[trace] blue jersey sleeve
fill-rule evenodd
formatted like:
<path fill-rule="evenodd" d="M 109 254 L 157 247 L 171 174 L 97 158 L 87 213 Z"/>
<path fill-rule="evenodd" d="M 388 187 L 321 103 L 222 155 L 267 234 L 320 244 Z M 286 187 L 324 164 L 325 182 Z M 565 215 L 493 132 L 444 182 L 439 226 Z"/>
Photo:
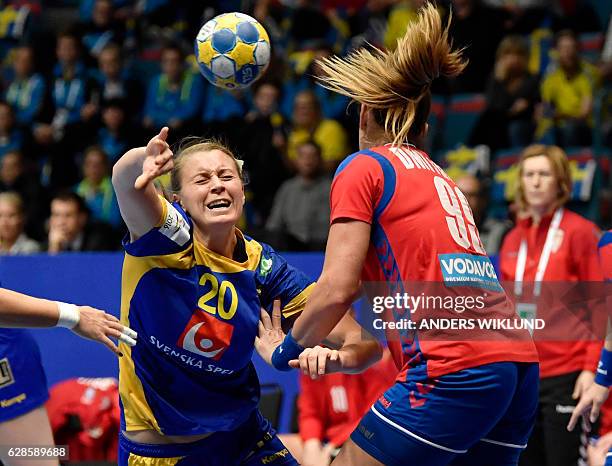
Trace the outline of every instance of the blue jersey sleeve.
<path fill-rule="evenodd" d="M 297 316 L 304 308 L 306 301 L 314 286 L 314 281 L 299 270 L 292 266 L 279 254 L 266 244 L 262 244 L 262 252 L 256 277 L 260 294 L 260 300 L 264 308 L 271 312 L 274 299 L 280 299 L 283 320 Z"/>
<path fill-rule="evenodd" d="M 183 251 L 192 243 L 192 221 L 178 203 L 171 203 L 160 196 L 159 199 L 162 204 L 162 215 L 157 226 L 133 242 L 130 242 L 129 232 L 122 242 L 126 252 L 130 255 L 138 257 L 169 255 Z"/>

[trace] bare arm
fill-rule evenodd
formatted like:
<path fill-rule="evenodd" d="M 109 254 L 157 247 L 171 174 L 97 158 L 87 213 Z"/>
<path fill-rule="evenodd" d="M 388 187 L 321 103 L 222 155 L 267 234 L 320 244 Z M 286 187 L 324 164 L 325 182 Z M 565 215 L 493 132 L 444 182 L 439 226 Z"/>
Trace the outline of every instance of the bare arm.
<path fill-rule="evenodd" d="M 117 355 L 122 356 L 115 344 L 111 341 L 109 337 L 117 338 L 130 346 L 136 345 L 137 333 L 122 325 L 117 318 L 100 310 L 87 306 L 75 306 L 61 303 L 68 308 L 68 315 L 64 315 L 60 310 L 60 304 L 55 301 L 37 298 L 5 289 L 0 289 L 0 327 L 30 327 L 34 328 L 51 327 L 58 325 L 65 326 L 82 337 L 98 341 L 106 346 Z"/>
<path fill-rule="evenodd" d="M 332 331 L 340 321 L 358 294 L 360 285 L 360 278 L 370 239 L 370 224 L 361 221 L 353 220 L 344 221 L 340 220 L 333 223 L 330 230 L 323 269 L 322 273 L 307 302 L 304 310 L 293 327 L 292 336 L 302 347 L 312 347 L 321 343 Z"/>
<path fill-rule="evenodd" d="M 366 369 L 382 357 L 382 347 L 374 337 L 362 328 L 349 314 L 345 314 L 327 337 L 324 343 L 329 347 L 324 347 L 317 345 L 311 348 L 307 348 L 299 355 L 299 359 L 290 361 L 289 366 L 295 368 L 299 368 L 313 379 L 323 374 L 337 372 L 358 373 Z M 271 365 L 271 355 L 285 337 L 281 324 L 280 300 L 275 300 L 271 319 L 265 309 L 261 310 L 258 335 L 255 340 L 255 348 L 263 359 Z"/>
<path fill-rule="evenodd" d="M 54 301 L 36 298 L 9 290 L 4 289 L 0 289 L 0 326 L 5 327 L 53 327 L 58 323 L 59 315 L 58 304 Z"/>
<path fill-rule="evenodd" d="M 382 357 L 382 348 L 378 341 L 368 332 L 357 323 L 351 315 L 345 314 L 329 335 L 324 340 L 325 345 L 333 349 L 338 350 L 339 361 L 341 365 L 341 371 L 347 373 L 358 373 L 363 371 L 376 362 Z"/>
<path fill-rule="evenodd" d="M 162 208 L 155 188 L 152 182 L 155 178 L 170 171 L 173 167 L 172 153 L 166 141 L 168 133 L 168 128 L 164 127 L 159 134 L 152 138 L 146 147 L 133 148 L 124 154 L 113 167 L 112 181 L 116 194 L 122 217 L 126 224 L 133 240 L 143 235 L 156 226 L 162 215 Z"/>

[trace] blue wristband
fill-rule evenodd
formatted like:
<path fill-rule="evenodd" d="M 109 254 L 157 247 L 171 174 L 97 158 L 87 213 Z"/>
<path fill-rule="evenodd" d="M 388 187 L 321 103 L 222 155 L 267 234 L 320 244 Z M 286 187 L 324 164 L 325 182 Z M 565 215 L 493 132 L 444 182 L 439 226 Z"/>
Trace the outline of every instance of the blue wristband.
<path fill-rule="evenodd" d="M 605 387 L 609 387 L 612 386 L 612 351 L 609 351 L 603 348 L 601 354 L 595 378 L 596 383 Z"/>
<path fill-rule="evenodd" d="M 289 331 L 283 341 L 275 350 L 272 355 L 271 360 L 273 366 L 280 371 L 288 371 L 292 369 L 288 364 L 290 360 L 297 359 L 304 349 L 303 347 L 298 344 Z"/>

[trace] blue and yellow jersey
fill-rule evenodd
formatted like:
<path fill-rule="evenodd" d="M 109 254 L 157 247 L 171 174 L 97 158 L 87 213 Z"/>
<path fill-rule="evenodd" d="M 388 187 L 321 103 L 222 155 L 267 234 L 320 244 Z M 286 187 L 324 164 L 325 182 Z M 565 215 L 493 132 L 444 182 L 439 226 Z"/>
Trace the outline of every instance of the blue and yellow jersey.
<path fill-rule="evenodd" d="M 122 428 L 128 431 L 154 429 L 165 435 L 193 435 L 211 432 L 232 430 L 248 419 L 257 405 L 259 397 L 259 383 L 251 360 L 261 307 L 271 309 L 273 299 L 280 299 L 283 319 L 293 318 L 302 311 L 313 284 L 312 280 L 291 266 L 269 246 L 246 237 L 237 229 L 238 247 L 244 248 L 242 262 L 216 254 L 194 239 L 191 220 L 178 204 L 172 204 L 160 198 L 163 205 L 163 216 L 158 226 L 133 242 L 124 241 L 125 255 L 122 277 L 121 321 L 139 333 L 139 343 L 133 348 L 120 344 L 124 357 L 120 359 L 120 392 L 122 407 Z"/>

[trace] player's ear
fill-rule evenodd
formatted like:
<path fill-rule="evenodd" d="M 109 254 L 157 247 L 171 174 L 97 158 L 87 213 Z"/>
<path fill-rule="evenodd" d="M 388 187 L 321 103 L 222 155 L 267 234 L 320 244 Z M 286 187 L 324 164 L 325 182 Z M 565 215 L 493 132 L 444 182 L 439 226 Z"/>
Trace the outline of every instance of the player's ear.
<path fill-rule="evenodd" d="M 181 199 L 179 195 L 175 193 L 173 193 L 172 196 L 172 202 L 178 202 L 182 209 L 186 211 L 185 207 L 183 204 Z"/>
<path fill-rule="evenodd" d="M 360 105 L 359 125 L 359 129 L 365 133 L 367 129 L 367 122 L 369 114 L 369 110 L 367 106 L 363 104 Z"/>

